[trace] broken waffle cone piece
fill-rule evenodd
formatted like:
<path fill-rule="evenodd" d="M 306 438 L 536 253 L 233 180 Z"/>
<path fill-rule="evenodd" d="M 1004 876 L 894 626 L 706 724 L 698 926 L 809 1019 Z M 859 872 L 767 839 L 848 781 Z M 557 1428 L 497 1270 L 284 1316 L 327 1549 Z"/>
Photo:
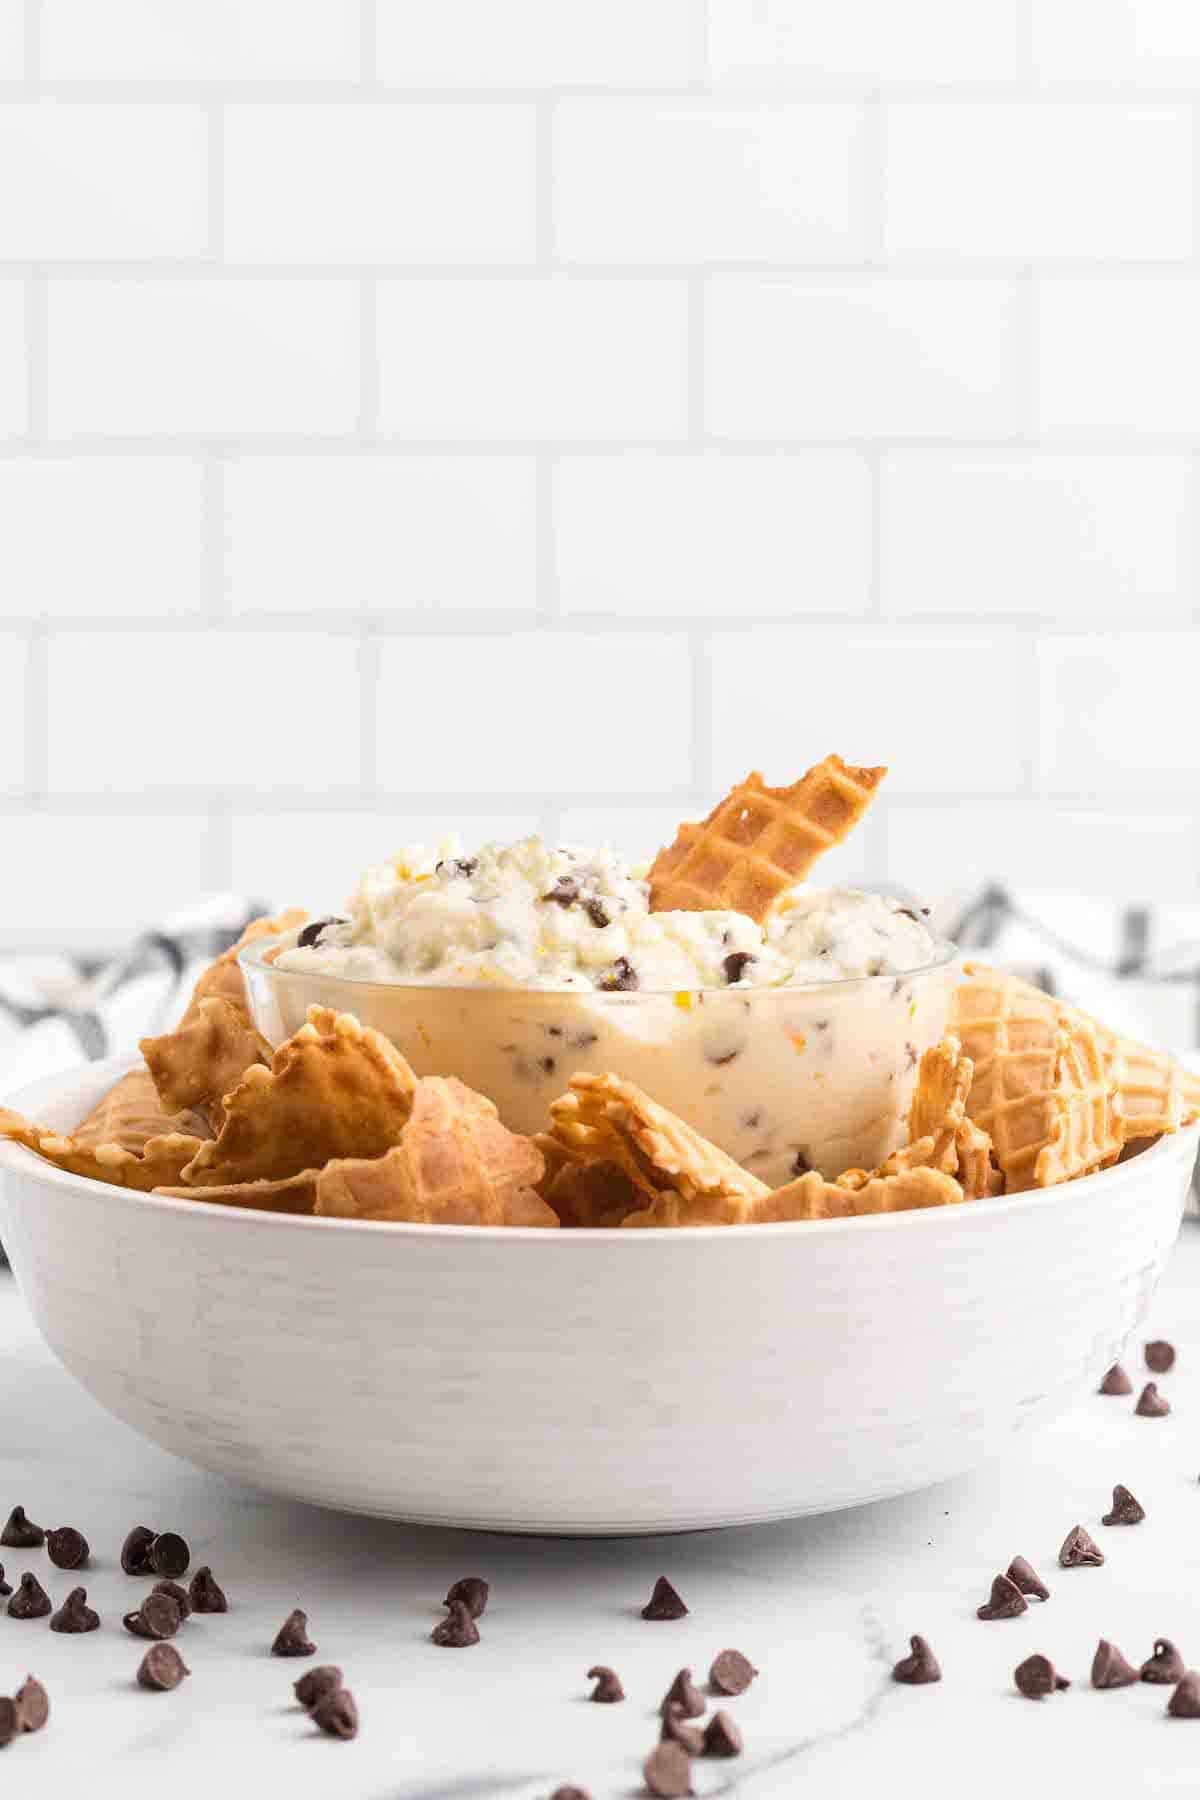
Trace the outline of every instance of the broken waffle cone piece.
<path fill-rule="evenodd" d="M 755 1204 L 746 1223 L 772 1223 L 814 1220 L 889 1213 L 962 1203 L 966 1197 L 962 1185 L 942 1171 L 927 1166 L 868 1177 L 861 1186 L 849 1187 L 827 1181 L 814 1170 L 772 1192 Z"/>
<path fill-rule="evenodd" d="M 973 1066 L 957 1039 L 950 1035 L 922 1055 L 909 1120 L 910 1143 L 892 1152 L 876 1172 L 850 1169 L 837 1178 L 837 1185 L 859 1191 L 873 1179 L 887 1178 L 921 1168 L 936 1170 L 955 1178 L 968 1200 L 994 1195 L 1003 1186 L 1003 1175 L 992 1165 L 990 1137 L 966 1116 L 966 1104 L 973 1077 Z"/>
<path fill-rule="evenodd" d="M 296 1175 L 275 1181 L 262 1180 L 208 1187 L 198 1186 L 163 1186 L 154 1190 L 167 1197 L 195 1202 L 199 1201 L 239 1208 L 262 1210 L 271 1212 L 310 1215 L 314 1212 L 319 1170 L 307 1170 Z"/>
<path fill-rule="evenodd" d="M 552 1135 L 574 1162 L 582 1166 L 605 1165 L 630 1183 L 633 1204 L 620 1223 L 636 1227 L 747 1223 L 754 1203 L 770 1193 L 769 1187 L 632 1083 L 611 1074 L 580 1074 L 571 1079 L 570 1091 L 552 1104 Z"/>
<path fill-rule="evenodd" d="M 516 1224 L 554 1227 L 559 1218 L 531 1189 L 543 1172 L 542 1156 L 531 1141 L 504 1128 L 492 1103 L 454 1078 L 430 1077 L 417 1082 L 410 1115 L 396 1147 L 374 1160 L 350 1159 L 332 1162 L 317 1177 L 316 1212 L 321 1215 L 397 1222 L 497 1226 Z"/>
<path fill-rule="evenodd" d="M 183 1169 L 203 1147 L 209 1130 L 203 1118 L 186 1112 L 171 1117 L 163 1112 L 150 1073 L 141 1068 L 124 1075 L 72 1132 L 63 1134 L 35 1125 L 7 1109 L 0 1109 L 0 1136 L 21 1143 L 65 1171 L 114 1185 L 145 1191 L 180 1181 Z"/>
<path fill-rule="evenodd" d="M 734 909 L 761 923 L 779 894 L 802 880 L 822 853 L 843 840 L 865 812 L 887 768 L 852 768 L 836 756 L 829 756 L 788 787 L 770 788 L 756 771 L 732 789 L 701 823 L 681 823 L 674 842 L 660 851 L 649 869 L 650 911 Z"/>
<path fill-rule="evenodd" d="M 309 916 L 304 908 L 289 908 L 275 916 L 262 916 L 250 922 L 236 942 L 201 973 L 197 980 L 187 1009 L 180 1022 L 181 1026 L 190 1021 L 200 1001 L 210 997 L 226 999 L 249 1013 L 248 998 L 242 973 L 237 959 L 241 949 L 261 938 L 279 935 L 305 923 Z"/>
<path fill-rule="evenodd" d="M 222 1098 L 236 1086 L 248 1068 L 258 1064 L 269 1066 L 272 1056 L 271 1045 L 252 1025 L 244 1009 L 225 998 L 208 996 L 193 1004 L 177 1030 L 159 1037 L 142 1039 L 139 1045 L 163 1106 L 174 1112 L 187 1107 L 204 1111 L 218 1130 L 224 1119 Z"/>
<path fill-rule="evenodd" d="M 307 1023 L 275 1051 L 270 1068 L 253 1065 L 224 1100 L 225 1119 L 217 1140 L 203 1146 L 182 1173 L 183 1184 L 194 1187 L 227 1186 L 255 1180 L 277 1180 L 319 1168 L 335 1158 L 379 1158 L 398 1142 L 412 1110 L 416 1079 L 408 1064 L 385 1038 L 350 1015 L 310 1006 Z"/>

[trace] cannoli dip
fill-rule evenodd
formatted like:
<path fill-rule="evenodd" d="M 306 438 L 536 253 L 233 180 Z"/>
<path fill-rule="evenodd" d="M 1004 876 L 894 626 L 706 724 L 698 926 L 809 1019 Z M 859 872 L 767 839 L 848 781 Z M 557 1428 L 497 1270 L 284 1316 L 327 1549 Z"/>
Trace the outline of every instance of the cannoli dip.
<path fill-rule="evenodd" d="M 345 917 L 313 921 L 264 956 L 253 951 L 242 959 L 259 1027 L 276 1040 L 302 1023 L 308 1004 L 338 1005 L 385 1032 L 421 1074 L 453 1074 L 491 1097 L 511 1129 L 530 1133 L 545 1127 L 549 1105 L 579 1070 L 611 1071 L 637 1083 L 765 1180 L 778 1185 L 811 1166 L 831 1177 L 852 1166 L 873 1168 L 902 1140 L 919 1055 L 943 1033 L 953 975 L 948 949 L 933 936 L 922 914 L 880 894 L 799 886 L 781 893 L 761 924 L 735 911 L 650 911 L 648 883 L 613 850 L 550 846 L 537 836 L 465 854 L 455 839 L 431 849 L 414 845 L 362 875 Z"/>

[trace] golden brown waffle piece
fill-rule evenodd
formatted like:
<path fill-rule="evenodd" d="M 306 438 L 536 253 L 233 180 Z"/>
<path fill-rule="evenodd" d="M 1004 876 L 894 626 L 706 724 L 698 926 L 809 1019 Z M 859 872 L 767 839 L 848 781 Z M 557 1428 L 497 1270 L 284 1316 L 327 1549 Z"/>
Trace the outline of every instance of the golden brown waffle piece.
<path fill-rule="evenodd" d="M 182 1174 L 188 1186 L 225 1186 L 259 1179 L 276 1180 L 321 1167 L 337 1157 L 380 1157 L 398 1141 L 411 1112 L 416 1079 L 408 1064 L 385 1038 L 350 1015 L 315 1006 L 308 1009 L 308 1022 L 275 1051 L 270 1068 L 255 1064 L 224 1098 L 225 1118 L 217 1141 L 204 1145 Z"/>
<path fill-rule="evenodd" d="M 202 1148 L 209 1129 L 203 1119 L 187 1112 L 171 1117 L 163 1112 L 153 1082 L 147 1070 L 134 1070 L 122 1078 L 72 1132 L 63 1134 L 33 1124 L 8 1109 L 0 1109 L 0 1136 L 21 1143 L 65 1171 L 96 1180 L 141 1191 L 180 1181 L 182 1170 Z"/>
<path fill-rule="evenodd" d="M 193 1202 L 202 1201 L 238 1208 L 295 1214 L 313 1214 L 315 1204 L 318 1170 L 309 1170 L 277 1181 L 264 1180 L 208 1187 L 164 1186 L 154 1190 L 168 1197 Z"/>
<path fill-rule="evenodd" d="M 222 1099 L 254 1064 L 270 1065 L 273 1050 L 265 1038 L 254 1028 L 243 1008 L 224 998 L 210 996 L 193 1003 L 176 1031 L 162 1036 L 142 1039 L 139 1045 L 163 1106 L 171 1110 L 190 1108 L 202 1110 L 218 1130 L 224 1119 Z"/>
<path fill-rule="evenodd" d="M 199 1002 L 210 997 L 226 999 L 249 1013 L 248 999 L 243 976 L 237 960 L 239 952 L 252 942 L 294 929 L 307 921 L 309 913 L 303 908 L 290 908 L 273 917 L 264 916 L 252 921 L 245 929 L 238 941 L 219 957 L 198 978 L 181 1025 L 190 1019 Z"/>
<path fill-rule="evenodd" d="M 732 789 L 701 823 L 681 823 L 673 843 L 659 852 L 649 871 L 651 911 L 727 909 L 737 910 L 761 923 L 779 893 L 803 880 L 818 857 L 846 837 L 868 806 L 887 768 L 852 768 L 836 756 L 827 757 L 789 787 L 770 788 L 757 771 Z"/>
<path fill-rule="evenodd" d="M 755 1205 L 749 1223 L 804 1221 L 897 1212 L 960 1203 L 966 1199 L 961 1185 L 943 1171 L 920 1166 L 887 1175 L 871 1176 L 862 1186 L 852 1188 L 828 1182 L 815 1170 L 776 1190 Z"/>
<path fill-rule="evenodd" d="M 991 1138 L 966 1116 L 967 1097 L 972 1085 L 973 1066 L 957 1039 L 950 1035 L 922 1055 L 908 1121 L 909 1142 L 889 1155 L 877 1171 L 848 1170 L 837 1177 L 837 1185 L 859 1191 L 872 1181 L 927 1166 L 957 1179 L 967 1200 L 998 1194 L 1004 1179 L 991 1162 Z"/>
<path fill-rule="evenodd" d="M 410 1115 L 396 1147 L 374 1160 L 353 1159 L 331 1162 L 317 1177 L 316 1211 L 319 1215 L 398 1222 L 482 1226 L 519 1224 L 557 1227 L 559 1218 L 532 1189 L 543 1173 L 542 1156 L 531 1141 L 505 1129 L 492 1103 L 454 1078 L 430 1077 L 417 1082 Z"/>
<path fill-rule="evenodd" d="M 634 1206 L 620 1222 L 629 1226 L 667 1226 L 746 1222 L 752 1203 L 771 1192 L 766 1185 L 633 1084 L 611 1074 L 580 1074 L 571 1079 L 570 1092 L 553 1103 L 551 1136 L 571 1163 L 619 1172 L 632 1185 Z"/>

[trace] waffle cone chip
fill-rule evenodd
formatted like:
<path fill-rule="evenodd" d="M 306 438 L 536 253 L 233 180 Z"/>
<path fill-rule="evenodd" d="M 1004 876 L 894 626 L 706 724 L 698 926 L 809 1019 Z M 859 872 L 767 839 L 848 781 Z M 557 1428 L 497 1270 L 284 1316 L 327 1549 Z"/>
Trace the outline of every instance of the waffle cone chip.
<path fill-rule="evenodd" d="M 314 1212 L 318 1171 L 311 1169 L 280 1180 L 261 1180 L 207 1187 L 181 1186 L 163 1186 L 154 1190 L 167 1197 L 194 1202 L 200 1201 L 238 1208 L 293 1214 L 310 1215 Z"/>
<path fill-rule="evenodd" d="M 271 1045 L 252 1025 L 245 1010 L 228 999 L 209 995 L 193 1002 L 177 1030 L 159 1037 L 142 1039 L 139 1045 L 163 1106 L 172 1111 L 188 1108 L 203 1111 L 218 1130 L 223 1121 L 223 1098 L 242 1078 L 247 1069 L 257 1064 L 269 1066 L 272 1056 Z"/>
<path fill-rule="evenodd" d="M 0 1136 L 22 1144 L 65 1171 L 113 1185 L 144 1191 L 179 1181 L 184 1168 L 202 1148 L 209 1129 L 202 1118 L 186 1112 L 171 1117 L 162 1110 L 152 1077 L 140 1068 L 123 1076 L 71 1133 L 63 1134 L 31 1123 L 14 1112 L 0 1107 Z"/>
<path fill-rule="evenodd" d="M 732 789 L 701 823 L 681 823 L 673 843 L 659 852 L 649 871 L 650 911 L 734 909 L 761 923 L 779 893 L 803 880 L 819 856 L 846 837 L 868 806 L 887 768 L 852 768 L 836 756 L 829 756 L 788 787 L 770 788 L 757 771 Z"/>
<path fill-rule="evenodd" d="M 986 1132 L 966 1116 L 967 1101 L 973 1080 L 973 1065 L 954 1036 L 948 1036 L 923 1054 L 908 1119 L 909 1143 L 890 1154 L 876 1172 L 852 1169 L 838 1176 L 836 1185 L 860 1191 L 873 1181 L 926 1167 L 956 1178 L 967 1200 L 997 1194 L 1003 1185 L 1003 1175 L 993 1166 L 991 1140 Z"/>
<path fill-rule="evenodd" d="M 261 938 L 278 935 L 305 923 L 308 918 L 307 910 L 300 908 L 289 908 L 275 916 L 262 916 L 250 922 L 236 942 L 201 973 L 197 980 L 187 1009 L 180 1022 L 181 1026 L 191 1019 L 200 1002 L 207 998 L 219 998 L 231 1002 L 249 1014 L 248 998 L 242 972 L 237 959 L 241 949 Z"/>
<path fill-rule="evenodd" d="M 308 1022 L 275 1051 L 270 1068 L 253 1065 L 224 1100 L 225 1119 L 216 1141 L 203 1145 L 182 1174 L 183 1184 L 194 1187 L 231 1185 L 257 1180 L 277 1180 L 318 1168 L 339 1157 L 380 1157 L 398 1141 L 411 1112 L 416 1079 L 407 1063 L 385 1038 L 350 1016 L 313 1005 L 308 1012 Z"/>
<path fill-rule="evenodd" d="M 870 1176 L 860 1187 L 849 1187 L 827 1180 L 814 1170 L 772 1192 L 755 1206 L 750 1223 L 771 1223 L 814 1220 L 889 1213 L 962 1203 L 966 1197 L 962 1186 L 944 1171 L 923 1166 Z"/>

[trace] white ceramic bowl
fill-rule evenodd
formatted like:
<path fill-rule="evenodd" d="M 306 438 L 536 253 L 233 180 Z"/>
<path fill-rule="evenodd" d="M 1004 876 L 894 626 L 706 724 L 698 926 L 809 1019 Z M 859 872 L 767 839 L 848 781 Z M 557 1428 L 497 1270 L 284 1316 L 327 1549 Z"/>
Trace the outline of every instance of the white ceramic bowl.
<path fill-rule="evenodd" d="M 202 1466 L 304 1500 L 399 1519 L 532 1532 L 635 1533 L 726 1525 L 840 1508 L 925 1486 L 982 1462 L 1089 1390 L 1141 1320 L 1175 1236 L 1198 1137 L 1192 1129 L 1108 1171 L 1058 1190 L 906 1215 L 775 1226 L 601 1233 L 410 1227 L 269 1215 L 131 1193 L 58 1172 L 18 1146 L 0 1143 L 0 1230 L 22 1290 L 51 1349 L 104 1407 L 157 1443 Z M 78 1120 L 128 1064 L 117 1060 L 39 1082 L 13 1099 L 22 1112 L 62 1128 Z"/>

